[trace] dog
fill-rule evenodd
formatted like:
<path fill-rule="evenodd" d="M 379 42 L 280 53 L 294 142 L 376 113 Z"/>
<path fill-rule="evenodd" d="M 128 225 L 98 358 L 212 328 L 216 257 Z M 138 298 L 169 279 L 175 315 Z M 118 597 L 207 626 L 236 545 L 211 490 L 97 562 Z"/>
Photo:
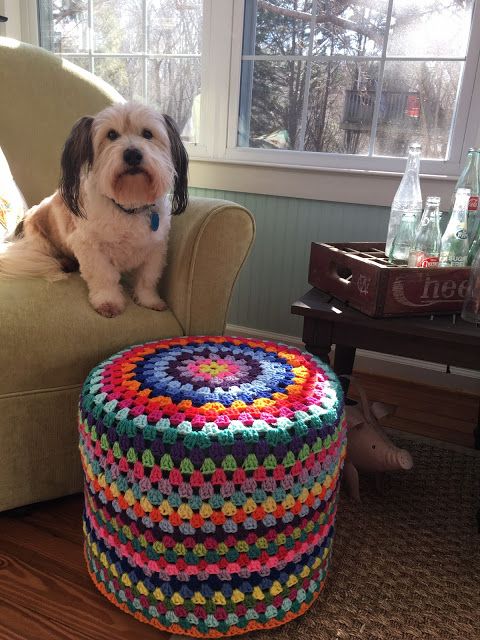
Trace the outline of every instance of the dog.
<path fill-rule="evenodd" d="M 16 229 L 14 238 L 3 246 L 0 255 L 0 278 L 21 277 L 42 277 L 52 282 L 68 277 L 68 272 L 78 268 L 88 287 L 89 302 L 101 316 L 112 318 L 122 313 L 126 305 L 126 298 L 120 280 L 123 273 L 132 273 L 133 300 L 139 305 L 159 311 L 168 308 L 157 292 L 157 284 L 165 267 L 171 216 L 183 213 L 188 203 L 187 180 L 188 156 L 174 121 L 168 116 L 138 103 L 124 103 L 107 107 L 94 117 L 86 116 L 76 122 L 64 146 L 61 161 L 61 178 L 58 190 L 39 204 L 31 208 Z"/>

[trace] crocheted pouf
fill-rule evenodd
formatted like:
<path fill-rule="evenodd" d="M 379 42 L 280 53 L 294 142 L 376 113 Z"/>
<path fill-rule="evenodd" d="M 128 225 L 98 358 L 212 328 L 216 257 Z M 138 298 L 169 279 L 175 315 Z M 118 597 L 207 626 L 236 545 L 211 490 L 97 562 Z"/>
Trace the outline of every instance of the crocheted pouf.
<path fill-rule="evenodd" d="M 79 414 L 80 448 L 85 477 L 85 553 L 89 572 L 97 588 L 114 604 L 144 622 L 175 634 L 215 638 L 281 625 L 307 611 L 324 586 L 331 554 L 340 472 L 345 454 L 346 434 L 341 386 L 331 369 L 311 355 L 286 346 L 257 340 L 225 337 L 182 337 L 135 346 L 116 354 L 93 369 L 83 386 Z"/>

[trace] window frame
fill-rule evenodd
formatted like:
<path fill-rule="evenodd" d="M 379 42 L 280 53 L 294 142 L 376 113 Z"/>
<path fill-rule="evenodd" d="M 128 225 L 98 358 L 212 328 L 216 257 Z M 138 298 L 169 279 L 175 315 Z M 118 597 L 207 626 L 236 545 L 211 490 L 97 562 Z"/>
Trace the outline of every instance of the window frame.
<path fill-rule="evenodd" d="M 244 0 L 204 0 L 201 131 L 199 143 L 186 143 L 190 157 L 190 182 L 192 186 L 230 191 L 239 191 L 314 199 L 389 206 L 398 183 L 398 176 L 404 172 L 405 158 L 367 157 L 317 152 L 277 151 L 237 147 L 237 143 L 243 28 Z M 480 146 L 480 125 L 475 115 L 476 105 L 480 105 L 480 1 L 474 0 L 472 28 L 465 66 L 463 85 L 453 126 L 451 160 L 421 160 L 422 187 L 424 192 L 437 193 L 447 199 L 451 196 L 452 183 L 458 177 L 469 147 Z M 38 45 L 38 27 L 37 0 L 0 0 L 6 7 L 17 14 L 4 35 Z"/>
<path fill-rule="evenodd" d="M 229 127 L 225 159 L 242 162 L 259 162 L 272 165 L 280 165 L 292 167 L 308 167 L 322 169 L 361 170 L 372 171 L 403 172 L 406 159 L 386 156 L 366 156 L 332 153 L 284 150 L 255 149 L 237 146 L 238 113 L 240 100 L 240 79 L 242 55 L 241 47 L 232 48 L 232 66 L 231 73 L 232 83 L 231 98 L 229 106 Z M 469 147 L 480 145 L 480 127 L 476 124 L 472 106 L 474 96 L 479 94 L 480 72 L 480 1 L 474 0 L 470 36 L 455 116 L 452 125 L 452 133 L 450 143 L 450 158 L 446 160 L 421 159 L 421 172 L 430 175 L 458 176 Z M 243 32 L 243 22 L 245 1 L 235 2 L 233 22 L 233 33 L 239 31 Z M 407 57 L 397 57 L 400 60 L 413 60 Z"/>

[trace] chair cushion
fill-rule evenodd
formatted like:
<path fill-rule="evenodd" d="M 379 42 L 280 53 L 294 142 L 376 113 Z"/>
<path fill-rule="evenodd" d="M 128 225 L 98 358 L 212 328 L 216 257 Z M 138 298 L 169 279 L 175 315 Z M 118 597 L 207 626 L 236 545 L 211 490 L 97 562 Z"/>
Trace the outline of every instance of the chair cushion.
<path fill-rule="evenodd" d="M 22 280 L 0 281 L 0 342 L 1 346 L 0 395 L 29 391 L 67 387 L 80 384 L 95 363 L 127 345 L 165 337 L 182 335 L 182 328 L 171 311 L 158 312 L 139 307 L 130 300 L 125 311 L 117 318 L 107 319 L 97 314 L 88 302 L 86 285 L 78 274 L 71 274 L 66 281 L 51 283 L 40 280 Z"/>

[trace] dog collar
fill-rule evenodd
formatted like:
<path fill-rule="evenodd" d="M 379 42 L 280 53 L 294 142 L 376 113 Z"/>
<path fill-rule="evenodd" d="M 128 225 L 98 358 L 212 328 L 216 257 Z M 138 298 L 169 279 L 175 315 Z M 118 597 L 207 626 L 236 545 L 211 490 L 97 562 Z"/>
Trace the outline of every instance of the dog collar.
<path fill-rule="evenodd" d="M 159 214 L 154 210 L 155 204 L 147 204 L 140 207 L 132 208 L 128 208 L 124 207 L 113 199 L 110 198 L 113 203 L 121 210 L 126 213 L 132 215 L 148 210 L 150 215 L 150 226 L 152 231 L 157 231 L 159 227 Z"/>

